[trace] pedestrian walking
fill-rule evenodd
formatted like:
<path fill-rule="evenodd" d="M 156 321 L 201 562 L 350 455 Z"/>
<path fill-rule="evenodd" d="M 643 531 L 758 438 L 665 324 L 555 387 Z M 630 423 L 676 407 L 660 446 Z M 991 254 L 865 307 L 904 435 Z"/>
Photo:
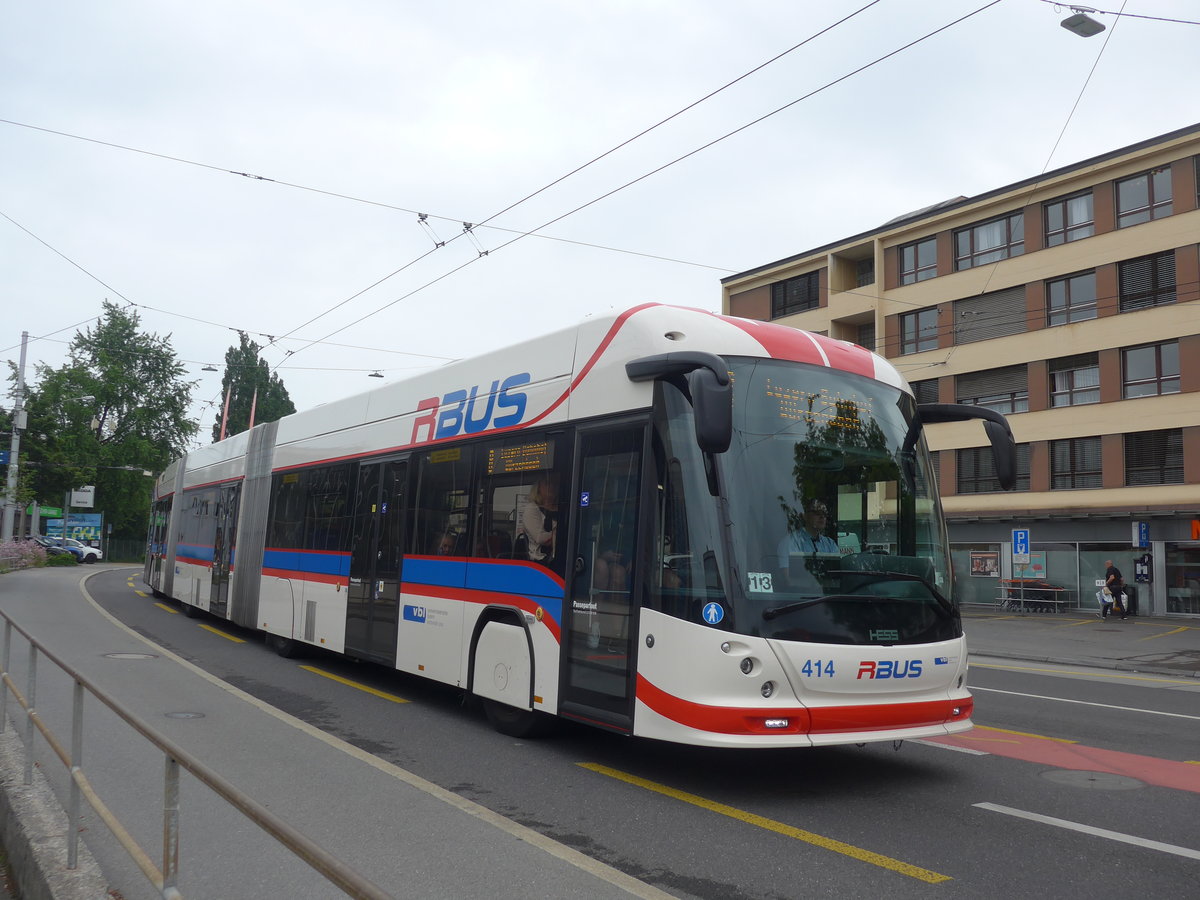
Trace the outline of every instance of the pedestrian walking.
<path fill-rule="evenodd" d="M 1120 619 L 1125 620 L 1128 616 L 1124 601 L 1123 582 L 1122 572 L 1114 565 L 1113 560 L 1106 560 L 1105 587 L 1112 595 L 1112 611 L 1120 614 Z"/>

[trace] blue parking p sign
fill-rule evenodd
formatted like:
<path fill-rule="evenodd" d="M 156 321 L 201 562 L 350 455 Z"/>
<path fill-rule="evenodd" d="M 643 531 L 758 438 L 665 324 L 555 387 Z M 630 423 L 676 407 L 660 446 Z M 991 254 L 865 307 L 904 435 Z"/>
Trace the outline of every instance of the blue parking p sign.
<path fill-rule="evenodd" d="M 1012 529 L 1012 538 L 1013 554 L 1019 556 L 1027 556 L 1030 552 L 1030 529 Z"/>

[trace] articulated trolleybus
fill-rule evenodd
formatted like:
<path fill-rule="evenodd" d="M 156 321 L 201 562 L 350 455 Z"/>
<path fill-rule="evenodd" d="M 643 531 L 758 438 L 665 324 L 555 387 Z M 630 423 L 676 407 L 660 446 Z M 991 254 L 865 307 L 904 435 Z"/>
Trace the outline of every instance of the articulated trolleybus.
<path fill-rule="evenodd" d="M 506 734 L 528 734 L 555 715 L 636 736 L 719 747 L 802 747 L 937 736 L 969 730 L 973 699 L 965 687 L 967 652 L 954 593 L 946 530 L 921 426 L 932 421 L 983 418 L 1002 485 L 1012 481 L 1013 442 L 1005 418 L 989 410 L 955 405 L 919 405 L 891 364 L 861 347 L 778 325 L 653 304 L 587 319 L 578 326 L 265 424 L 179 458 L 157 480 L 144 578 L 157 596 L 175 598 L 191 616 L 204 613 L 264 632 L 269 645 L 286 656 L 318 647 L 444 682 L 480 698 L 491 723 Z"/>

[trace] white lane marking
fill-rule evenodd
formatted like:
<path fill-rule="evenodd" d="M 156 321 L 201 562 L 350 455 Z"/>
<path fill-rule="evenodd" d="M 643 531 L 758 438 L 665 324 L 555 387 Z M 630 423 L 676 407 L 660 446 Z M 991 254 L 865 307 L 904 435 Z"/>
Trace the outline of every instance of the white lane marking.
<path fill-rule="evenodd" d="M 1111 710 L 1132 712 L 1200 721 L 1200 716 L 1153 710 L 1126 707 L 1103 703 L 1040 695 L 995 689 L 970 686 L 971 692 L 988 692 L 1028 698 L 1099 707 Z"/>
<path fill-rule="evenodd" d="M 1189 858 L 1200 860 L 1200 850 L 1181 847 L 1052 817 L 990 803 L 975 803 L 975 807 L 1090 835 Z"/>
<path fill-rule="evenodd" d="M 930 740 L 918 739 L 911 742 L 926 746 L 936 747 L 936 748 L 955 751 L 972 755 L 992 755 L 987 752 L 975 749 L 940 743 Z"/>

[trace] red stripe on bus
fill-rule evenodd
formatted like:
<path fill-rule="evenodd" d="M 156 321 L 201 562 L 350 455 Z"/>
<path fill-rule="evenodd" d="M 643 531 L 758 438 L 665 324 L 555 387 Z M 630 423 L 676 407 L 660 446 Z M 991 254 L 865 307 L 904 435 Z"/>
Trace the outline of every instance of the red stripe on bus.
<path fill-rule="evenodd" d="M 724 707 L 701 704 L 672 695 L 638 674 L 637 683 L 637 699 L 655 712 L 682 725 L 706 732 L 726 734 L 814 734 L 857 733 L 941 724 L 969 719 L 973 706 L 973 700 L 943 700 L 810 708 L 750 707 Z M 764 722 L 769 719 L 788 720 L 787 728 L 766 728 Z M 960 709 L 957 716 L 952 713 L 955 708 Z"/>
<path fill-rule="evenodd" d="M 771 358 L 822 365 L 872 378 L 876 377 L 874 358 L 870 351 L 856 345 L 792 328 L 727 317 L 720 318 L 740 328 L 761 344 Z"/>
<path fill-rule="evenodd" d="M 307 582 L 330 584 L 348 584 L 348 575 L 326 574 L 287 569 L 264 567 L 261 574 L 265 577 L 276 577 L 288 580 L 297 580 Z"/>
<path fill-rule="evenodd" d="M 410 596 L 420 596 L 438 599 L 447 599 L 481 605 L 497 604 L 514 606 L 532 615 L 544 624 L 556 642 L 561 643 L 561 632 L 559 622 L 551 616 L 537 600 L 520 595 L 435 585 L 415 584 L 406 582 L 402 584 L 403 594 Z"/>

